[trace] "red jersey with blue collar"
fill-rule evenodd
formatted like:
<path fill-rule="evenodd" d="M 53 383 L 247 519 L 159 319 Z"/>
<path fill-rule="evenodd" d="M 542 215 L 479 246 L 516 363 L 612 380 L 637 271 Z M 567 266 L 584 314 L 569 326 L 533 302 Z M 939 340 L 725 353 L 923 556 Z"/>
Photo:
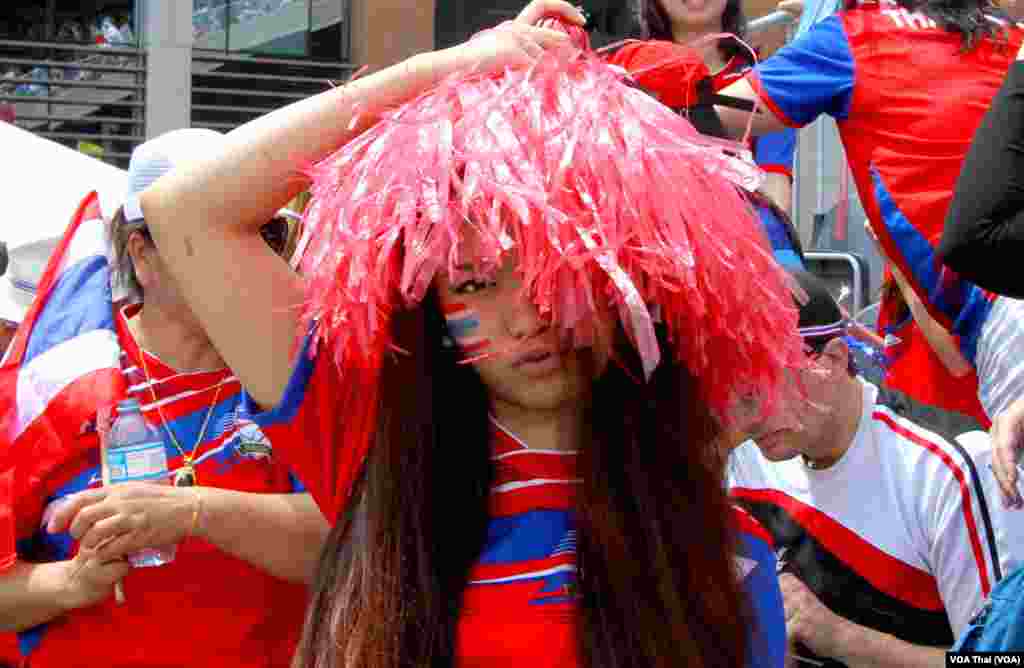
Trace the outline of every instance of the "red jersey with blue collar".
<path fill-rule="evenodd" d="M 55 666 L 226 666 L 265 667 L 288 666 L 301 629 L 307 588 L 281 580 L 194 537 L 179 544 L 174 562 L 158 568 L 133 569 L 124 580 L 126 603 L 118 604 L 111 599 L 18 634 L 19 664 L 36 668 Z M 134 306 L 117 314 L 114 326 L 122 351 L 121 369 L 128 384 L 128 395 L 139 399 L 145 419 L 161 430 L 164 417 L 183 448 L 191 453 L 219 385 L 204 437 L 195 451 L 200 485 L 257 493 L 286 493 L 301 491 L 301 486 L 285 467 L 256 425 L 237 419 L 242 388 L 228 370 L 180 374 L 137 346 L 125 321 L 139 309 Z M 84 425 L 80 434 L 60 434 L 61 438 L 89 441 L 69 450 L 83 454 L 44 468 L 33 468 L 34 461 L 19 461 L 12 508 L 16 526 L 16 557 L 25 562 L 63 561 L 74 556 L 78 546 L 67 533 L 52 535 L 40 527 L 45 506 L 66 496 L 100 484 L 99 441 L 94 425 Z M 165 435 L 168 463 L 172 472 L 182 465 L 182 456 Z M 0 563 L 13 563 L 14 555 L 0 554 Z M 141 368 L 142 355 L 146 355 L 149 378 Z"/>
<path fill-rule="evenodd" d="M 906 10 L 890 0 L 863 3 L 829 17 L 753 69 L 747 80 L 776 116 L 793 127 L 805 125 L 823 113 L 835 117 L 866 214 L 888 255 L 906 274 L 934 317 L 959 336 L 962 352 L 973 362 L 981 329 L 990 308 L 992 296 L 939 266 L 934 255 L 956 180 L 973 135 L 1001 83 L 1022 41 L 1021 29 L 1005 25 L 1007 42 L 985 37 L 972 50 L 964 51 L 960 34 L 946 31 L 924 15 Z"/>
<path fill-rule="evenodd" d="M 455 662 L 460 666 L 487 667 L 576 668 L 579 664 L 577 632 L 575 497 L 579 484 L 576 452 L 532 450 L 496 423 L 491 447 L 494 475 L 489 509 L 491 516 L 485 548 L 469 574 L 457 630 Z M 367 453 L 338 442 L 337 397 L 346 395 L 329 354 L 309 355 L 314 339 L 310 334 L 303 345 L 284 396 L 276 408 L 262 413 L 248 395 L 244 400 L 248 417 L 260 426 L 304 482 L 330 521 L 335 522 L 345 506 Z M 751 667 L 782 668 L 786 645 L 784 615 L 770 539 L 752 518 L 737 510 L 735 517 L 739 530 L 739 554 L 734 556 L 757 623 L 751 631 Z"/>

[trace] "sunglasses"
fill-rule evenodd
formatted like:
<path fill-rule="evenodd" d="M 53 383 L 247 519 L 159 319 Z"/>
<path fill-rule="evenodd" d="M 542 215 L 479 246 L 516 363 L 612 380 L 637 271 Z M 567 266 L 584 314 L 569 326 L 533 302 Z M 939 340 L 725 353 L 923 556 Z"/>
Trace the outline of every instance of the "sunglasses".
<path fill-rule="evenodd" d="M 289 237 L 289 225 L 288 220 L 284 217 L 276 217 L 269 222 L 261 227 L 259 231 L 262 238 L 276 254 L 282 255 L 286 248 Z"/>
<path fill-rule="evenodd" d="M 267 245 L 278 255 L 282 255 L 286 248 L 290 234 L 289 219 L 284 216 L 277 216 L 267 223 L 261 226 L 259 231 L 261 236 Z M 144 225 L 139 228 L 139 232 L 143 234 L 148 241 L 152 243 L 152 236 L 148 227 Z M 7 256 L 3 255 L 1 259 L 5 260 Z"/>

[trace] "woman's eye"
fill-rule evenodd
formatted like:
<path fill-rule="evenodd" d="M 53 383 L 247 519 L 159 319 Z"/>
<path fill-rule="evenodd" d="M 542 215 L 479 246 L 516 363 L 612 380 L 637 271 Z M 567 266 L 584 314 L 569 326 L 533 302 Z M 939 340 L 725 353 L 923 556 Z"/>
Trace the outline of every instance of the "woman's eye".
<path fill-rule="evenodd" d="M 495 281 L 481 280 L 474 279 L 461 283 L 454 288 L 454 292 L 461 295 L 472 294 L 489 287 L 497 286 Z"/>

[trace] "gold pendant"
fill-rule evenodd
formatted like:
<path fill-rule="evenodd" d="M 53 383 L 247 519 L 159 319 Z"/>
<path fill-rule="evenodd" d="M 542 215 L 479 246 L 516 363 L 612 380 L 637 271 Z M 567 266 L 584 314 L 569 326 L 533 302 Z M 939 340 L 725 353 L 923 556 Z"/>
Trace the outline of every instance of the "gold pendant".
<path fill-rule="evenodd" d="M 196 485 L 197 479 L 195 468 L 191 463 L 187 463 L 175 473 L 173 483 L 177 487 L 190 487 Z"/>

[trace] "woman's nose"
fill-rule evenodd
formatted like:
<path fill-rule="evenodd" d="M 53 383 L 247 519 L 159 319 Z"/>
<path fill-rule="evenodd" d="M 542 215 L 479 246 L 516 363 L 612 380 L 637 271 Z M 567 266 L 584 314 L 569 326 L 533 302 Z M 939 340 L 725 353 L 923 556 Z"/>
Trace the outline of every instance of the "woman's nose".
<path fill-rule="evenodd" d="M 540 316 L 537 306 L 525 297 L 517 294 L 511 297 L 515 302 L 510 305 L 506 313 L 506 321 L 508 332 L 516 339 L 528 339 L 538 335 L 545 331 L 549 325 Z"/>

